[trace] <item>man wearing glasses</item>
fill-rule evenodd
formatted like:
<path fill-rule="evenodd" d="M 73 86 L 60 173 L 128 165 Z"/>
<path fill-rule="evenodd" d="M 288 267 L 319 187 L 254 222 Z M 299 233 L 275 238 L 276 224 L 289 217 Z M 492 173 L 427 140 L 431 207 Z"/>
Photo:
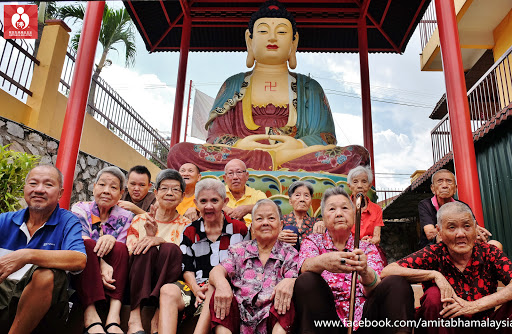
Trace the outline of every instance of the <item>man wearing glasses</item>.
<path fill-rule="evenodd" d="M 247 186 L 246 183 L 249 176 L 244 162 L 238 159 L 233 159 L 225 165 L 224 174 L 224 179 L 226 186 L 227 197 L 229 201 L 223 209 L 226 214 L 231 217 L 238 220 L 244 220 L 247 226 L 249 227 L 252 221 L 251 213 L 254 205 L 258 200 L 266 198 L 266 196 L 263 192 Z"/>

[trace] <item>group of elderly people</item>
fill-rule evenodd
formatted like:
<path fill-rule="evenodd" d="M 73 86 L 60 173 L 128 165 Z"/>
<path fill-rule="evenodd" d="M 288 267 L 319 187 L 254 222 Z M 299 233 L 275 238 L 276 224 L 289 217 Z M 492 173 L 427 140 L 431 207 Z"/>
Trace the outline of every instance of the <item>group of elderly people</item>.
<path fill-rule="evenodd" d="M 445 203 L 437 211 L 437 232 L 439 241 L 386 267 L 378 247 L 380 222 L 374 217 L 381 217 L 367 197 L 362 205 L 360 243 L 357 249 L 354 241 L 355 199 L 338 186 L 324 192 L 321 204 L 322 222 L 317 222 L 307 214 L 314 191 L 308 183 L 296 182 L 289 187 L 289 197 L 294 211 L 282 218 L 279 207 L 269 199 L 258 200 L 251 208 L 252 222 L 249 226 L 225 213 L 229 200 L 225 187 L 219 180 L 194 178 L 194 213 L 201 218 L 191 221 L 176 211 L 186 192 L 186 182 L 179 172 L 169 169 L 161 171 L 156 178 L 154 195 L 156 199 L 147 213 L 134 216 L 133 212 L 122 208 L 125 177 L 117 167 L 106 167 L 98 173 L 93 189 L 94 201 L 73 204 L 72 211 L 81 226 L 87 261 L 82 271 L 71 277 L 84 309 L 84 333 L 121 333 L 120 312 L 122 304 L 128 300 L 131 306 L 128 333 L 142 334 L 141 308 L 147 305 L 157 306 L 151 322 L 151 333 L 176 333 L 179 324 L 185 318 L 199 315 L 194 333 L 287 333 L 345 333 L 350 326 L 358 333 L 411 333 L 413 325 L 408 319 L 438 321 L 424 324 L 418 321 L 415 331 L 422 333 L 458 333 L 461 329 L 439 321 L 451 318 L 487 321 L 487 323 L 464 323 L 464 330 L 493 331 L 489 324 L 500 324 L 500 332 L 507 332 L 512 323 L 505 322 L 512 316 L 512 263 L 501 250 L 478 235 L 477 225 L 469 207 L 458 200 Z M 368 189 L 372 177 L 368 169 L 358 168 L 349 174 L 349 185 L 354 195 Z M 415 313 L 411 282 L 424 282 L 425 295 Z M 353 324 L 349 322 L 350 288 L 354 271 L 356 275 Z M 101 301 L 108 301 L 108 314 L 104 326 L 96 308 Z M 33 172 L 26 180 L 40 192 L 34 198 L 46 198 L 46 188 L 37 186 Z M 0 255 L 0 269 L 9 274 L 4 257 Z M 497 293 L 498 280 L 507 286 Z M 0 297 L 6 288 L 1 277 Z M 37 169 L 44 172 L 56 170 L 52 167 Z M 236 169 L 232 177 L 241 177 Z M 0 215 L 0 228 L 5 224 Z M 283 230 L 287 226 L 293 227 L 292 231 Z"/>

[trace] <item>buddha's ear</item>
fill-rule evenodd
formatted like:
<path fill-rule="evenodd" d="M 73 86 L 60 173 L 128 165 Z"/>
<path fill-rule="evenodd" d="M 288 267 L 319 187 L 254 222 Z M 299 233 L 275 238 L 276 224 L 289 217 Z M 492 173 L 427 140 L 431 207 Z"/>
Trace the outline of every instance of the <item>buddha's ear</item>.
<path fill-rule="evenodd" d="M 245 33 L 245 38 L 247 50 L 246 66 L 249 68 L 252 68 L 254 64 L 255 61 L 252 49 L 252 39 L 250 36 L 251 34 L 248 28 Z"/>
<path fill-rule="evenodd" d="M 295 69 L 297 65 L 296 53 L 298 45 L 299 37 L 298 31 L 295 35 L 295 40 L 293 40 L 289 58 L 288 61 L 290 69 Z"/>

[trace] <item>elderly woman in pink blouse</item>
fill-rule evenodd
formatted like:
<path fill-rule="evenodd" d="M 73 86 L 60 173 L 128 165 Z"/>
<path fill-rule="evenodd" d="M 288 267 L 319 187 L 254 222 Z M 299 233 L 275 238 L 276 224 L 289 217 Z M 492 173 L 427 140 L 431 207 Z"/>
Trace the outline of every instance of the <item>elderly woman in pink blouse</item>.
<path fill-rule="evenodd" d="M 252 212 L 253 221 L 251 225 L 253 240 L 241 242 L 229 247 L 227 258 L 223 261 L 210 272 L 210 284 L 216 290 L 209 302 L 209 310 L 211 317 L 211 327 L 217 333 L 284 333 L 290 331 L 294 316 L 292 297 L 293 288 L 298 272 L 298 253 L 291 245 L 278 240 L 278 236 L 282 226 L 277 205 L 269 199 L 263 199 L 256 203 Z"/>
<path fill-rule="evenodd" d="M 75 276 L 74 282 L 80 299 L 85 308 L 84 317 L 84 333 L 123 333 L 120 326 L 120 313 L 124 291 L 128 274 L 128 251 L 126 245 L 127 233 L 134 215 L 129 211 L 117 206 L 125 188 L 125 176 L 118 167 L 105 167 L 97 174 L 93 190 L 94 201 L 88 202 L 79 202 L 73 205 L 71 210 L 79 219 L 82 225 L 82 234 L 87 254 L 87 262 L 86 267 L 81 274 Z M 96 308 L 96 303 L 109 298 L 109 310 L 104 329 Z"/>
<path fill-rule="evenodd" d="M 357 333 L 411 333 L 411 328 L 399 328 L 399 321 L 410 319 L 414 316 L 413 309 L 413 293 L 409 284 L 399 276 L 391 276 L 382 280 L 379 275 L 383 268 L 383 262 L 375 245 L 366 241 L 361 241 L 358 249 L 354 249 L 354 240 L 351 230 L 354 224 L 355 207 L 347 193 L 341 187 L 333 187 L 324 193 L 321 205 L 322 214 L 327 230 L 324 234 L 312 234 L 302 241 L 299 258 L 300 275 L 295 284 L 294 297 L 298 331 L 302 333 L 345 333 L 347 328 L 320 327 L 314 325 L 317 320 L 337 321 L 344 326 L 348 326 L 350 291 L 353 270 L 358 272 L 356 290 L 354 328 Z M 392 326 L 379 328 L 358 325 L 363 320 L 376 321 L 391 321 Z"/>

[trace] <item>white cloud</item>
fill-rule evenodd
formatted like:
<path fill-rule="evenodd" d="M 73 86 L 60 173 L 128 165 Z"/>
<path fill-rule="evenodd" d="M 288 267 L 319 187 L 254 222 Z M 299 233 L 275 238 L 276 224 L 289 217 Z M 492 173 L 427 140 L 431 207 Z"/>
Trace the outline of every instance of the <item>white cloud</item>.
<path fill-rule="evenodd" d="M 359 116 L 355 116 L 350 114 L 338 113 L 333 113 L 333 119 L 335 124 L 336 130 L 336 134 L 338 146 L 357 145 L 363 145 L 363 141 L 362 118 Z"/>
<path fill-rule="evenodd" d="M 161 131 L 170 132 L 172 124 L 172 118 L 174 106 L 175 91 L 175 87 L 168 86 L 155 74 L 139 74 L 134 70 L 114 64 L 102 70 L 101 77 L 123 97 L 135 110 L 139 114 L 153 127 Z"/>
<path fill-rule="evenodd" d="M 396 133 L 389 129 L 374 134 L 375 169 L 377 173 L 385 173 L 412 174 L 415 170 L 422 169 L 428 169 L 432 164 L 432 160 L 431 145 L 429 140 L 430 134 L 430 130 L 416 132 L 411 136 L 401 133 Z M 410 184 L 410 179 L 405 175 L 395 176 L 394 178 L 389 175 L 378 174 L 376 177 L 376 187 L 379 189 L 403 189 Z"/>

